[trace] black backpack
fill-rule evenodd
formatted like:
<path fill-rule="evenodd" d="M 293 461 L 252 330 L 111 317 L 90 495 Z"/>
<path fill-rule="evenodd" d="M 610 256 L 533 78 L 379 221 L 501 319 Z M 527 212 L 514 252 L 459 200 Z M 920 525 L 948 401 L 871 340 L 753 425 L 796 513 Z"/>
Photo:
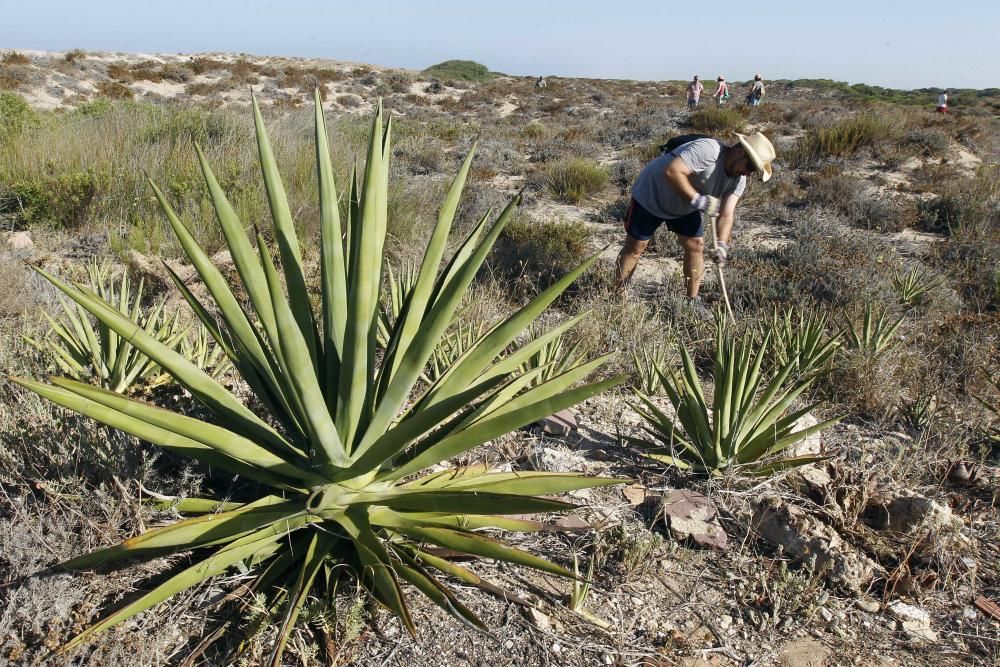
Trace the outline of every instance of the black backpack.
<path fill-rule="evenodd" d="M 699 139 L 712 138 L 708 135 L 698 134 L 688 134 L 686 135 L 680 135 L 672 138 L 658 148 L 663 153 L 671 152 L 683 145 Z"/>

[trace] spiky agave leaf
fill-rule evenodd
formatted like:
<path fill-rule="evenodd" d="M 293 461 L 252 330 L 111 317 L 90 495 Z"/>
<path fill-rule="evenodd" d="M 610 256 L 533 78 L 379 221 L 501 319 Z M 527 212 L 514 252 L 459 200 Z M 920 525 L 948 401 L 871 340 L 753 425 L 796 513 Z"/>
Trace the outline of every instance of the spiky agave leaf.
<path fill-rule="evenodd" d="M 370 594 L 414 631 L 400 581 L 405 581 L 462 622 L 480 628 L 483 623 L 450 592 L 441 575 L 477 582 L 474 573 L 425 552 L 424 544 L 505 561 L 572 578 L 572 572 L 480 533 L 480 529 L 536 530 L 538 523 L 504 516 L 560 511 L 572 506 L 544 496 L 616 482 L 620 480 L 538 472 L 494 473 L 481 466 L 431 474 L 422 472 L 498 436 L 592 396 L 624 380 L 621 376 L 580 385 L 606 358 L 575 366 L 535 384 L 538 369 L 522 375 L 521 364 L 554 334 L 550 332 L 509 354 L 512 341 L 596 260 L 596 254 L 508 318 L 480 336 L 429 386 L 418 379 L 454 321 L 456 310 L 517 203 L 515 198 L 492 224 L 485 218 L 445 262 L 446 243 L 472 158 L 468 155 L 449 189 L 414 281 L 379 344 L 379 300 L 384 258 L 391 122 L 383 122 L 381 103 L 375 110 L 363 176 L 352 180 L 347 220 L 340 218 L 323 114 L 317 93 L 315 118 L 321 229 L 320 311 L 314 313 L 306 294 L 299 244 L 259 109 L 253 104 L 259 150 L 281 269 L 261 236 L 249 238 L 199 149 L 201 167 L 248 305 L 244 306 L 155 185 L 151 184 L 168 220 L 215 304 L 211 310 L 177 280 L 181 293 L 269 414 L 265 418 L 250 410 L 213 377 L 93 294 L 46 275 L 47 279 L 119 337 L 127 338 L 188 390 L 215 417 L 212 424 L 66 380 L 50 385 L 22 379 L 17 382 L 57 403 L 156 444 L 274 488 L 274 493 L 251 503 L 212 505 L 219 500 L 206 498 L 177 505 L 198 515 L 65 563 L 70 568 L 92 567 L 121 559 L 193 551 L 192 565 L 71 640 L 61 650 L 70 650 L 99 632 L 241 561 L 257 566 L 253 589 L 284 615 L 272 660 L 275 665 L 307 597 L 328 590 L 347 565 Z M 555 328 L 556 335 L 579 319 Z"/>
<path fill-rule="evenodd" d="M 648 457 L 666 464 L 704 474 L 716 475 L 738 469 L 757 474 L 766 474 L 782 469 L 813 462 L 822 458 L 811 456 L 782 458 L 778 455 L 786 448 L 839 421 L 834 418 L 801 430 L 794 430 L 798 419 L 817 406 L 811 405 L 796 411 L 788 412 L 797 397 L 810 386 L 812 378 L 788 383 L 789 376 L 799 367 L 799 358 L 789 359 L 768 381 L 761 369 L 764 358 L 770 355 L 771 336 L 766 336 L 762 344 L 751 340 L 738 340 L 727 331 L 726 322 L 720 319 L 717 324 L 713 399 L 711 405 L 707 402 L 691 355 L 683 344 L 679 346 L 682 362 L 682 370 L 655 368 L 676 415 L 670 418 L 642 393 L 636 393 L 641 403 L 635 407 L 646 423 L 646 431 L 653 439 L 630 437 L 629 441 L 639 446 Z"/>

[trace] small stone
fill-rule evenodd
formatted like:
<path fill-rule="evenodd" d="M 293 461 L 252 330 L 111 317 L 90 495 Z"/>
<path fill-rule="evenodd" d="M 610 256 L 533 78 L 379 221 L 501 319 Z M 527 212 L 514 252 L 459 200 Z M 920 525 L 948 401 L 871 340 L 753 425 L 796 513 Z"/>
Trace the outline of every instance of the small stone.
<path fill-rule="evenodd" d="M 550 630 L 551 624 L 549 616 L 533 608 L 529 608 L 527 611 L 528 620 L 537 628 L 541 630 Z"/>
<path fill-rule="evenodd" d="M 878 601 L 862 598 L 858 598 L 854 603 L 857 608 L 868 613 L 874 614 L 879 612 L 881 606 Z"/>
<path fill-rule="evenodd" d="M 817 432 L 810 435 L 793 445 L 787 448 L 783 454 L 788 457 L 809 456 L 816 456 L 822 454 L 822 434 Z M 811 427 L 815 426 L 819 423 L 816 417 L 810 413 L 806 413 L 797 420 L 792 428 L 792 432 L 801 431 Z"/>
<path fill-rule="evenodd" d="M 505 649 L 509 650 L 514 648 L 515 643 L 511 640 L 507 640 L 504 645 Z"/>
<path fill-rule="evenodd" d="M 557 436 L 564 436 L 578 429 L 577 421 L 573 412 L 569 409 L 564 409 L 552 415 L 539 420 L 537 423 L 545 433 Z"/>
<path fill-rule="evenodd" d="M 550 649 L 553 654 L 557 654 L 557 655 L 562 653 L 562 647 L 559 642 L 554 642 L 556 643 L 553 643 Z"/>
<path fill-rule="evenodd" d="M 729 615 L 721 615 L 718 622 L 719 629 L 724 630 L 728 630 L 732 626 L 733 622 L 733 618 Z"/>
<path fill-rule="evenodd" d="M 855 591 L 865 590 L 879 566 L 864 554 L 843 539 L 833 528 L 817 519 L 802 509 L 777 496 L 767 496 L 754 503 L 753 525 L 762 538 L 784 549 L 786 553 L 803 560 L 814 559 L 817 570 L 824 571 L 828 580 L 833 583 Z"/>
<path fill-rule="evenodd" d="M 956 531 L 961 529 L 963 525 L 961 519 L 955 516 L 949 508 L 934 500 L 918 495 L 896 497 L 886 507 L 889 517 L 889 524 L 892 529 L 901 532 L 910 532 L 918 527 L 927 528 L 937 531 L 951 530 Z"/>
<path fill-rule="evenodd" d="M 528 462 L 535 471 L 558 472 L 577 472 L 582 470 L 587 462 L 583 456 L 567 450 L 541 446 L 535 446 L 528 456 Z"/>
<path fill-rule="evenodd" d="M 899 626 L 910 638 L 921 641 L 936 642 L 938 638 L 936 633 L 931 629 L 929 613 L 925 610 L 915 606 L 907 604 L 899 600 L 895 600 L 886 607 L 888 615 L 899 622 Z"/>
<path fill-rule="evenodd" d="M 829 623 L 834 620 L 834 614 L 828 609 L 824 607 L 820 607 L 818 610 L 819 615 L 825 623 Z"/>
<path fill-rule="evenodd" d="M 21 251 L 33 249 L 34 244 L 29 231 L 19 231 L 9 235 L 6 241 L 7 248 L 12 251 Z"/>
<path fill-rule="evenodd" d="M 633 506 L 637 506 L 642 504 L 645 500 L 647 496 L 647 490 L 642 484 L 633 484 L 625 487 L 622 491 L 624 498 Z"/>
<path fill-rule="evenodd" d="M 699 547 L 720 550 L 725 550 L 728 545 L 728 540 L 725 532 L 717 522 L 718 511 L 712 500 L 700 493 L 686 490 L 672 490 L 662 498 L 661 508 L 666 523 L 672 536 L 679 541 L 690 541 Z"/>

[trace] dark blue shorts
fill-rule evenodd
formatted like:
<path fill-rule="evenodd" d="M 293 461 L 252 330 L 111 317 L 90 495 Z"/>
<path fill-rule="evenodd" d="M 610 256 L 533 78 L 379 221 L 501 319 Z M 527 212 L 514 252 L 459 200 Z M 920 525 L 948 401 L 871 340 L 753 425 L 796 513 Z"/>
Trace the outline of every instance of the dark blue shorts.
<path fill-rule="evenodd" d="M 702 237 L 704 233 L 701 214 L 698 210 L 679 218 L 665 220 L 651 213 L 640 205 L 636 200 L 632 198 L 624 223 L 626 234 L 638 240 L 650 240 L 659 226 L 665 222 L 669 230 L 677 234 L 689 237 Z"/>

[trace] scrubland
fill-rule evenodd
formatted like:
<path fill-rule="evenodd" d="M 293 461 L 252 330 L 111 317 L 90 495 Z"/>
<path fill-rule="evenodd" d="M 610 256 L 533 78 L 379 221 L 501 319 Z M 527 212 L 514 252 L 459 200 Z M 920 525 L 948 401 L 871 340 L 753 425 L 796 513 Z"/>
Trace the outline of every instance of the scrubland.
<path fill-rule="evenodd" d="M 933 114 L 934 91 L 896 91 L 815 81 L 772 81 L 762 106 L 685 109 L 682 83 L 548 78 L 546 87 L 458 62 L 423 73 L 331 62 L 214 54 L 194 57 L 6 51 L 0 54 L 0 370 L 0 660 L 12 664 L 199 665 L 264 663 L 283 615 L 244 590 L 247 565 L 179 594 L 61 657 L 49 653 L 103 616 L 188 563 L 183 553 L 71 575 L 56 564 L 179 519 L 177 508 L 146 503 L 150 498 L 245 497 L 252 484 L 55 405 L 11 381 L 63 372 L 40 341 L 62 312 L 56 290 L 34 268 L 78 282 L 96 258 L 114 275 L 145 280 L 146 306 L 162 299 L 185 327 L 197 321 L 163 266 L 199 284 L 146 179 L 156 183 L 193 237 L 234 285 L 241 285 L 193 148 L 199 145 L 244 226 L 276 248 L 249 107 L 251 87 L 260 103 L 299 238 L 310 299 L 319 301 L 321 227 L 311 98 L 318 87 L 329 133 L 332 172 L 341 192 L 364 163 L 371 115 L 379 98 L 393 119 L 384 252 L 396 275 L 420 261 L 452 179 L 473 144 L 476 150 L 446 253 L 449 257 L 486 215 L 490 221 L 518 194 L 521 198 L 457 312 L 444 357 L 522 307 L 595 252 L 600 257 L 537 321 L 547 327 L 584 315 L 562 338 L 562 350 L 590 357 L 615 353 L 589 380 L 627 374 L 628 381 L 575 407 L 578 430 L 560 437 L 535 426 L 503 434 L 451 461 L 453 465 L 489 464 L 500 469 L 573 471 L 621 478 L 622 484 L 572 492 L 563 498 L 581 506 L 554 531 L 501 534 L 504 540 L 585 576 L 588 587 L 496 559 L 468 567 L 513 594 L 506 601 L 462 582 L 455 593 L 490 626 L 487 634 L 462 625 L 423 598 L 411 602 L 416 635 L 353 584 L 305 604 L 282 664 L 389 665 L 982 665 L 1000 661 L 1000 620 L 981 607 L 983 599 L 1000 602 L 1000 127 L 997 91 L 960 91 L 948 116 Z M 643 412 L 681 413 L 668 388 L 682 386 L 683 359 L 708 396 L 724 378 L 716 361 L 716 323 L 681 300 L 680 252 L 668 231 L 660 230 L 624 298 L 614 290 L 613 271 L 632 180 L 669 137 L 696 131 L 734 142 L 733 132 L 759 131 L 771 138 L 779 154 L 771 181 L 751 180 L 739 206 L 726 282 L 734 313 L 724 335 L 759 351 L 765 386 L 785 367 L 793 337 L 807 331 L 830 350 L 813 365 L 789 367 L 786 386 L 802 390 L 787 407 L 808 410 L 811 423 L 840 419 L 808 439 L 815 462 L 754 476 L 738 464 L 709 475 L 646 456 Z M 713 502 L 726 548 L 705 550 L 664 517 L 662 498 L 677 489 L 698 492 Z M 205 418 L 187 388 L 137 382 L 130 394 L 162 407 Z M 710 308 L 722 307 L 717 275 L 710 267 L 703 290 Z M 242 397 L 249 391 L 233 368 L 219 374 Z M 243 595 L 242 616 L 221 604 Z M 899 602 L 927 615 L 913 621 Z"/>

